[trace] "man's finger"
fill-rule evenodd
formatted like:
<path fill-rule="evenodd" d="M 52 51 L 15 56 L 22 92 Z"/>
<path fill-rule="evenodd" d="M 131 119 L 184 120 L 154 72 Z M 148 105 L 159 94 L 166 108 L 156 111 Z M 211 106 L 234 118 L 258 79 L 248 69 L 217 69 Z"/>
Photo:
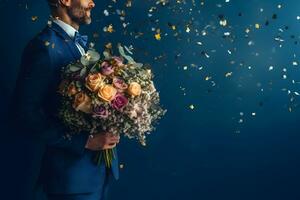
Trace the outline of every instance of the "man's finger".
<path fill-rule="evenodd" d="M 116 143 L 110 143 L 112 144 L 105 145 L 105 149 L 111 149 L 115 147 L 116 147 Z"/>
<path fill-rule="evenodd" d="M 112 138 L 108 140 L 110 144 L 111 143 L 114 143 L 120 140 L 117 138 Z"/>
<path fill-rule="evenodd" d="M 116 146 L 116 142 L 108 142 L 110 143 L 106 143 L 103 147 L 105 149 L 112 148 Z"/>
<path fill-rule="evenodd" d="M 110 137 L 107 139 L 112 140 L 119 140 L 120 138 L 116 136 L 114 137 Z"/>

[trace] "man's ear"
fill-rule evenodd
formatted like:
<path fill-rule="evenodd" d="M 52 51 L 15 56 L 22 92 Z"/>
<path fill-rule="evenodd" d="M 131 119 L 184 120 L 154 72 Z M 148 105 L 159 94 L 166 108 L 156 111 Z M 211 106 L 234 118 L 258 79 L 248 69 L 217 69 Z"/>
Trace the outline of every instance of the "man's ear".
<path fill-rule="evenodd" d="M 71 1 L 73 0 L 59 0 L 59 4 L 66 7 L 70 7 L 71 5 Z"/>

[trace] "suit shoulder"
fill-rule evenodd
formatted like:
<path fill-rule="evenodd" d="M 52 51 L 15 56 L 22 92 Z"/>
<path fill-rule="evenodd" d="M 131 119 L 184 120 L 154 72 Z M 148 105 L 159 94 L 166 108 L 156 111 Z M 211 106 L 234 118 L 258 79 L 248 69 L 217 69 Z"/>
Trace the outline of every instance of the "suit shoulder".
<path fill-rule="evenodd" d="M 42 49 L 47 50 L 51 50 L 51 48 L 54 48 L 57 37 L 54 31 L 48 26 L 46 26 L 43 30 L 32 38 L 28 43 L 25 48 L 25 51 L 40 50 Z"/>

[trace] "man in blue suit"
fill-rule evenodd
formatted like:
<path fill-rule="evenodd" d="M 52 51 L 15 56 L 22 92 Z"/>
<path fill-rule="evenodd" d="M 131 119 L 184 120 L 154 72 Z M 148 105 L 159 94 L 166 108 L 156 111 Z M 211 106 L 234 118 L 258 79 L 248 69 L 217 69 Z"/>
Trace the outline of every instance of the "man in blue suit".
<path fill-rule="evenodd" d="M 112 178 L 118 179 L 119 173 L 116 145 L 119 141 L 119 136 L 114 136 L 109 133 L 100 133 L 91 137 L 87 134 L 80 134 L 70 137 L 66 137 L 67 130 L 57 118 L 57 113 L 60 103 L 60 97 L 58 90 L 60 79 L 61 68 L 69 63 L 77 60 L 84 54 L 87 49 L 87 36 L 81 36 L 78 31 L 81 24 L 91 24 L 91 11 L 95 5 L 93 0 L 47 0 L 50 8 L 53 19 L 44 30 L 31 40 L 25 49 L 22 57 L 22 61 L 13 103 L 14 113 L 13 123 L 17 125 L 16 130 L 22 135 L 27 138 L 31 138 L 41 144 L 39 150 L 39 155 L 43 156 L 39 179 L 42 184 L 49 200 L 103 200 L 107 190 L 107 185 Z M 98 165 L 94 163 L 93 158 L 97 152 L 104 149 L 113 149 L 116 155 L 112 162 L 112 168 L 106 168 L 104 163 Z"/>

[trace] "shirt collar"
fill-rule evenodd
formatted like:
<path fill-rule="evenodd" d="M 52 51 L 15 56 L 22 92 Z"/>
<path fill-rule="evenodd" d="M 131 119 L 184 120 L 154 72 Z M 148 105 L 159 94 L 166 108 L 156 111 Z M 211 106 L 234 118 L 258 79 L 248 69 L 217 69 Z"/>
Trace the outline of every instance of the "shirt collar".
<path fill-rule="evenodd" d="M 70 37 L 73 39 L 75 35 L 76 32 L 78 32 L 75 28 L 68 24 L 58 19 L 54 19 L 56 20 L 53 20 L 53 22 L 60 26 L 69 36 Z"/>

